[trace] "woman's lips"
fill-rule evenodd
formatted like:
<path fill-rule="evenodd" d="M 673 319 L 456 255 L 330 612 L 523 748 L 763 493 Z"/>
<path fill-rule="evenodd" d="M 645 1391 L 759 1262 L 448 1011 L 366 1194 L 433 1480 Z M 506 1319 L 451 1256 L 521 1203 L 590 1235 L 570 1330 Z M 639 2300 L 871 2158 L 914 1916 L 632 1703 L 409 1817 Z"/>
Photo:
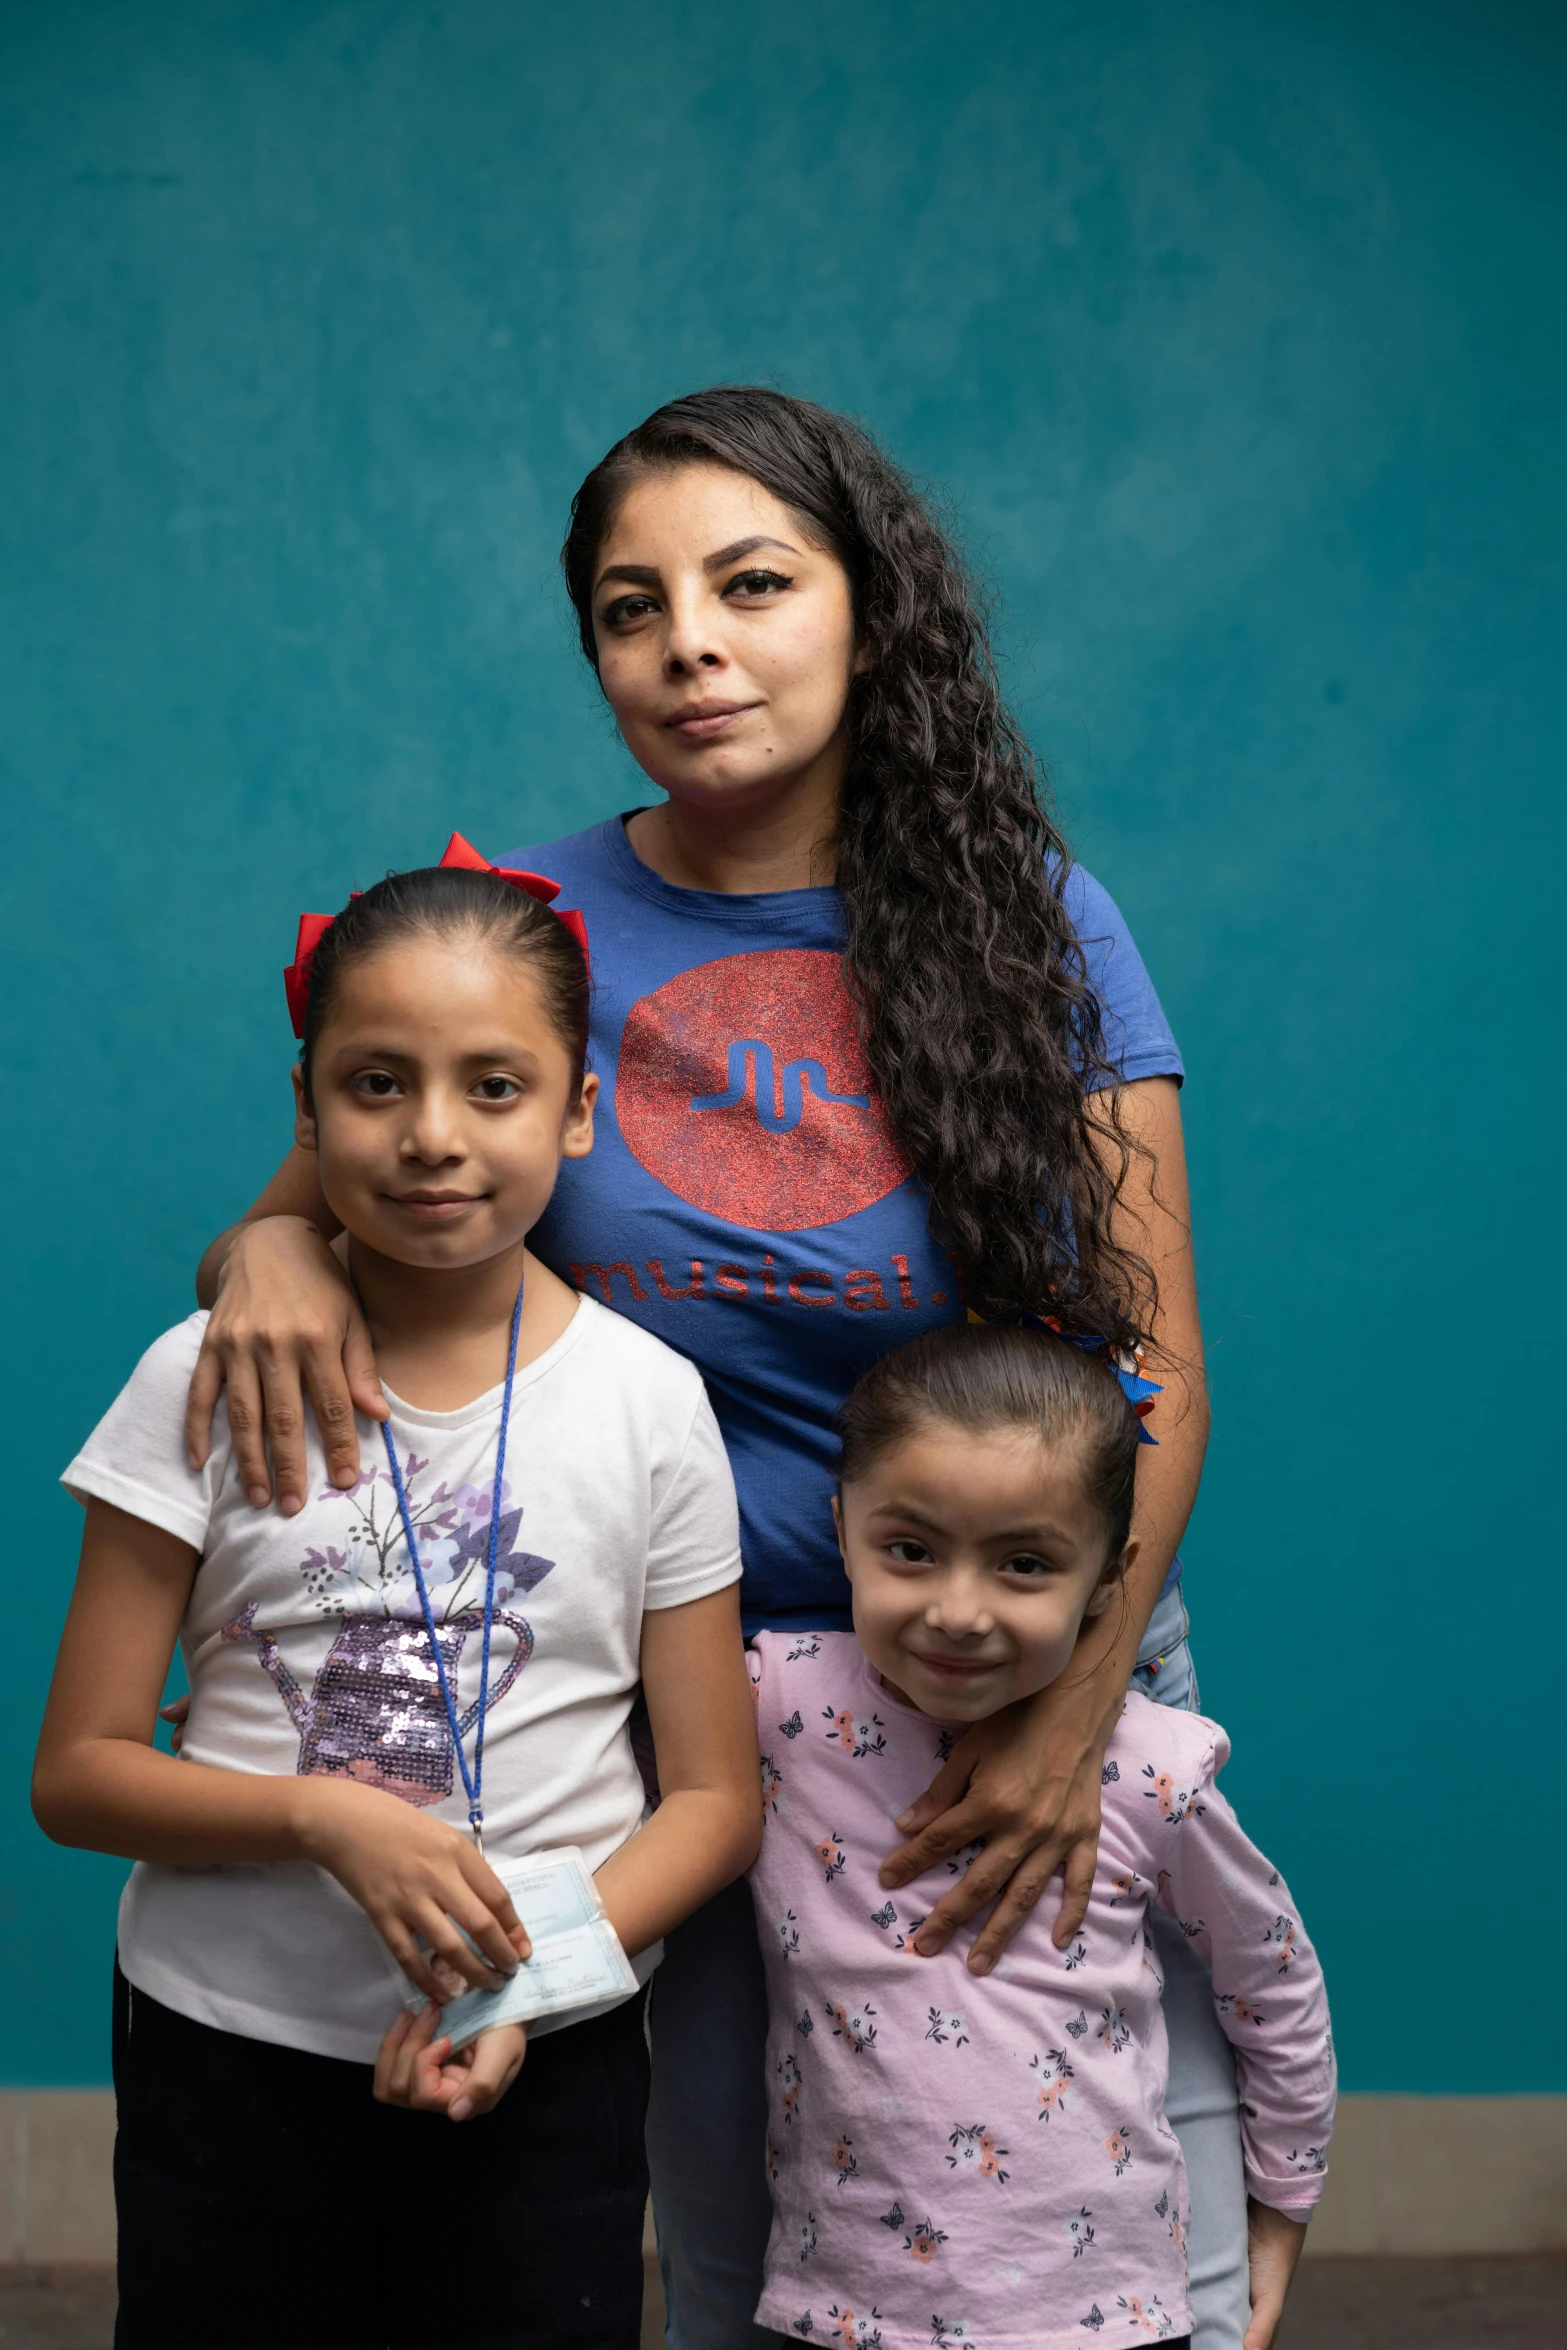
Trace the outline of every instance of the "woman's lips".
<path fill-rule="evenodd" d="M 685 715 L 677 714 L 664 722 L 666 729 L 693 743 L 703 742 L 718 738 L 735 727 L 738 721 L 761 705 L 757 704 L 702 706 Z"/>

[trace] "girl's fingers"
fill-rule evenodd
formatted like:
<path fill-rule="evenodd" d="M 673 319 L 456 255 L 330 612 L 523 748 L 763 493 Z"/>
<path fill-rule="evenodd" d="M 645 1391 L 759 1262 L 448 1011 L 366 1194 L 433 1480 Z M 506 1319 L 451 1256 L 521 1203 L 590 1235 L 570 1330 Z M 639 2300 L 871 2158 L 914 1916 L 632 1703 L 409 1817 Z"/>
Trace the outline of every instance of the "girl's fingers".
<path fill-rule="evenodd" d="M 448 2111 L 454 2095 L 464 2092 L 468 2066 L 467 2052 L 452 2056 L 450 2037 L 440 2029 L 438 2008 L 427 2006 L 391 2056 L 385 2102 L 401 2105 L 411 2110 L 436 2113 Z"/>
<path fill-rule="evenodd" d="M 483 1905 L 485 1921 L 493 1923 L 506 1949 L 507 1959 L 499 1959 L 499 1945 L 495 1945 L 499 1962 L 509 1968 L 509 1958 L 514 1955 L 527 1956 L 531 1950 L 531 1944 L 503 1882 L 470 1844 L 460 1847 L 463 1874 L 468 1885 Z M 462 1921 L 466 1929 L 478 1939 L 483 1939 L 465 1915 Z M 484 1946 L 489 1949 L 493 1945 L 485 1940 Z"/>
<path fill-rule="evenodd" d="M 419 2091 L 421 2068 L 432 2063 L 438 2070 L 450 2043 L 439 2029 L 440 2009 L 431 2001 L 415 2016 L 405 2009 L 386 2033 L 377 2056 L 372 2091 L 379 2101 L 404 2105 L 412 2105 Z"/>
<path fill-rule="evenodd" d="M 443 2112 L 451 2099 L 451 2060 L 450 2039 L 444 2034 L 415 2050 L 410 2062 L 406 2101 L 416 2111 Z"/>
<path fill-rule="evenodd" d="M 378 1900 L 371 1905 L 372 1920 L 402 1971 L 418 1989 L 440 2005 L 467 1988 L 497 1990 L 516 1970 L 519 1960 L 529 1955 L 532 1947 L 499 1883 L 467 1844 L 453 1835 L 451 1856 L 459 1862 L 453 1880 L 443 1885 L 444 1861 L 435 1876 L 435 1888 L 421 1895 L 391 1894 L 384 1910 Z M 510 1934 L 468 1880 L 475 1865 L 495 1885 L 513 1925 Z"/>
<path fill-rule="evenodd" d="M 460 2084 L 448 2108 L 452 2121 L 461 2121 L 492 2110 L 513 2082 L 523 2062 L 526 2049 L 526 2032 L 524 2027 L 511 2027 L 482 2035 L 467 2053 L 471 2058 L 466 2081 Z"/>
<path fill-rule="evenodd" d="M 449 1904 L 450 1914 L 463 1931 L 475 1941 L 497 1970 L 506 1978 L 515 1972 L 520 1958 L 529 1955 L 531 1943 L 519 1952 L 512 1935 L 507 1933 L 493 1913 L 465 1889 L 463 1895 L 455 1896 Z"/>
<path fill-rule="evenodd" d="M 1251 2316 L 1244 2338 L 1243 2350 L 1269 2350 L 1284 2306 L 1285 2290 L 1271 2279 L 1261 2283 L 1254 2278 Z"/>
<path fill-rule="evenodd" d="M 378 2101 L 388 2102 L 391 2084 L 395 2074 L 396 2058 L 416 2019 L 407 2008 L 403 2008 L 388 2029 L 378 2049 L 373 2072 L 373 2094 Z"/>
<path fill-rule="evenodd" d="M 1306 2225 L 1287 2214 L 1253 2200 L 1248 2203 L 1248 2253 L 1251 2317 L 1244 2339 L 1244 2350 L 1269 2350 L 1285 2303 L 1292 2276 L 1306 2240 Z"/>
<path fill-rule="evenodd" d="M 307 1349 L 301 1369 L 323 1442 L 330 1483 L 341 1489 L 351 1488 L 359 1482 L 362 1466 L 355 1413 L 355 1399 L 347 1377 L 343 1353 L 329 1342 L 317 1343 Z M 373 1363 L 367 1335 L 363 1341 L 365 1356 Z M 383 1400 L 375 1417 L 384 1419 L 387 1415 Z M 274 1435 L 274 1457 L 278 1458 L 278 1444 Z"/>
<path fill-rule="evenodd" d="M 449 2040 L 442 2028 L 441 2009 L 431 2001 L 416 2016 L 394 2056 L 393 2075 L 399 2102 L 412 2103 L 426 2073 L 432 2065 L 438 2070 L 449 2047 Z"/>
<path fill-rule="evenodd" d="M 509 1943 L 502 1938 L 507 1963 L 504 1968 L 493 1966 L 469 1944 L 442 1907 L 432 1900 L 426 1905 L 416 1928 L 431 1949 L 433 1956 L 473 1988 L 489 1990 L 498 1989 L 516 1965 Z M 443 2000 L 451 1995 L 448 1988 L 438 1994 Z"/>
<path fill-rule="evenodd" d="M 191 1701 L 189 1693 L 159 1708 L 159 1718 L 172 1726 L 171 1746 L 176 1755 L 182 1751 Z"/>
<path fill-rule="evenodd" d="M 257 1367 L 248 1352 L 237 1353 L 227 1367 L 226 1384 L 227 1418 L 240 1487 L 253 1507 L 264 1507 L 272 1495 L 271 1472 L 266 1450 L 266 1417 Z"/>
<path fill-rule="evenodd" d="M 443 1989 L 416 1937 L 400 1919 L 375 1917 L 373 1921 L 401 1971 L 412 1985 L 439 2008 L 449 1993 Z"/>

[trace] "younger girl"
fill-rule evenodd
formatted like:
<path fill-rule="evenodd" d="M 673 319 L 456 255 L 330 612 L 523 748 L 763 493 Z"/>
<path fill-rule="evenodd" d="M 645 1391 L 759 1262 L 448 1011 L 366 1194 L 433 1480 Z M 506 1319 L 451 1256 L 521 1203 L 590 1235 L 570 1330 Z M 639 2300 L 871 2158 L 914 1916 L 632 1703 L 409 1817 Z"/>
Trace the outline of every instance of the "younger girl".
<path fill-rule="evenodd" d="M 755 1759 L 737 1617 L 737 1512 L 724 1453 L 698 1373 L 654 1338 L 566 1288 L 525 1247 L 565 1159 L 590 1150 L 596 1079 L 584 1073 L 588 973 L 577 933 L 539 904 L 535 877 L 440 867 L 389 879 L 351 902 L 289 978 L 304 1014 L 296 1131 L 348 1236 L 347 1263 L 375 1335 L 390 1419 L 360 1426 L 365 1471 L 350 1492 L 332 1486 L 314 1425 L 306 1505 L 288 1520 L 249 1507 L 225 1423 L 204 1468 L 189 1466 L 181 1429 L 204 1313 L 159 1338 L 66 1475 L 88 1510 L 82 1558 L 37 1760 L 34 1808 L 54 1838 L 136 1859 L 121 1907 L 115 2005 L 121 2345 L 302 2343 L 426 2350 L 456 2327 L 467 2345 L 633 2346 L 639 2331 L 647 2057 L 639 1996 L 548 2028 L 498 2028 L 452 2057 L 434 2003 L 411 2028 L 380 1944 L 433 2000 L 512 1972 L 530 1943 L 491 1863 L 566 1844 L 582 1848 L 613 1926 L 645 1982 L 666 1932 L 745 1868 L 757 1846 Z M 155 1712 L 177 1637 L 193 1690 L 181 1757 L 153 1750 Z M 626 1725 L 639 1680 L 645 1690 L 664 1801 L 649 1819 Z"/>
<path fill-rule="evenodd" d="M 751 1879 L 769 1980 L 769 2162 L 774 2214 L 758 2322 L 796 2336 L 892 2350 L 1036 2350 L 1187 2337 L 1186 2184 L 1180 2148 L 1163 2112 L 1168 2052 L 1148 1912 L 1157 1903 L 1211 1965 L 1219 2020 L 1236 2051 L 1251 2218 L 1252 2315 L 1246 2350 L 1266 2350 L 1317 2194 L 1333 2110 L 1334 2070 L 1321 1972 L 1281 1879 L 1244 1836 L 1214 1781 L 1229 1745 L 1214 1723 L 1131 1692 L 1103 1765 L 1103 1830 L 1086 1921 L 1062 1951 L 1037 1911 L 983 1980 L 965 1965 L 981 1917 L 930 1960 L 912 1948 L 920 1924 L 977 1846 L 890 1897 L 877 1876 L 890 1834 L 965 1729 L 1067 1674 L 1083 1622 L 1121 1604 L 1138 1437 L 1134 1412 L 1106 1360 L 1040 1330 L 996 1325 L 943 1328 L 882 1359 L 842 1407 L 837 1529 L 852 1590 L 855 1633 L 760 1634 L 751 1661 L 763 1753 L 764 1839 Z"/>

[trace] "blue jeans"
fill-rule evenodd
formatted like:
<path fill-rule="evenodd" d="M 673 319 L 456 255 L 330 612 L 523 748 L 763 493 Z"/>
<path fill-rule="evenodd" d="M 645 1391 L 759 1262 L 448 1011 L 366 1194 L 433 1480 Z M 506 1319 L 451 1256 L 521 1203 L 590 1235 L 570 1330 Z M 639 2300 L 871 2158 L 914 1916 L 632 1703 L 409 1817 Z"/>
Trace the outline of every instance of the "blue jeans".
<path fill-rule="evenodd" d="M 651 2019 L 653 2069 L 647 2140 L 671 2350 L 785 2350 L 786 2338 L 753 2325 L 771 2217 L 764 2170 L 766 1997 L 749 1888 L 744 1881 L 728 1888 L 671 1935 L 654 1982 Z M 1175 1925 L 1151 1911 L 1171 2049 L 1166 2113 L 1180 2140 L 1191 2187 L 1190 2263 L 1194 2350 L 1239 2350 L 1249 2315 L 1245 2198 L 1233 2058 L 1214 2014 L 1211 1979 Z M 1155 1605 L 1132 1684 L 1159 1702 L 1197 1711 L 1198 1697 L 1179 1582 Z"/>

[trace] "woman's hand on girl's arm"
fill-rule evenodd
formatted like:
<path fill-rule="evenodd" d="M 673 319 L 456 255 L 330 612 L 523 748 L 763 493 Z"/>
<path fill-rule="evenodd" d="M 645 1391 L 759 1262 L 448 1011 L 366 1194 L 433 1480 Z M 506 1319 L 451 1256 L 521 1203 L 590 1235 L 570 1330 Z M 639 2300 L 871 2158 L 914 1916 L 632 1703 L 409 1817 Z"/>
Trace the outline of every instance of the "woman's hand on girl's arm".
<path fill-rule="evenodd" d="M 447 2036 L 438 2033 L 439 2009 L 431 2002 L 415 2018 L 405 2009 L 389 2028 L 377 2056 L 372 2090 L 377 2100 L 425 2112 L 444 2113 L 455 2123 L 491 2111 L 515 2080 L 526 2054 L 527 2032 L 523 2025 L 501 2026 L 483 2034 L 453 2056 Z"/>
<path fill-rule="evenodd" d="M 1195 1500 L 1207 1440 L 1208 1416 L 1178 1088 L 1172 1079 L 1148 1079 L 1119 1089 L 1122 1128 L 1139 1149 L 1129 1162 L 1114 1219 L 1116 1237 L 1151 1265 L 1158 1281 L 1158 1306 L 1145 1370 L 1164 1387 L 1148 1426 L 1158 1443 L 1140 1452 L 1132 1532 L 1140 1547 L 1125 1586 L 1125 1603 L 1084 1624 L 1069 1673 L 1047 1690 L 969 1730 L 926 1792 L 896 1823 L 907 1839 L 885 1862 L 880 1881 L 891 1890 L 982 1839 L 985 1849 L 923 1922 L 915 1947 L 932 1956 L 983 1906 L 997 1904 L 969 1954 L 970 1969 L 987 1973 L 1060 1869 L 1064 1887 L 1052 1940 L 1064 1949 L 1083 1922 L 1092 1886 L 1100 1831 L 1100 1773 L 1142 1637 Z M 1119 1155 L 1108 1137 L 1103 1150 L 1114 1172 Z"/>
<path fill-rule="evenodd" d="M 651 1817 L 597 1872 L 595 1882 L 620 1940 L 632 1956 L 653 1944 L 749 1867 L 759 1848 L 762 1828 L 758 1748 L 739 1620 L 738 1584 L 717 1594 L 644 1615 L 641 1656 L 642 1678 L 656 1753 L 661 1802 Z"/>
<path fill-rule="evenodd" d="M 197 1275 L 198 1298 L 212 1310 L 191 1385 L 185 1436 L 192 1468 L 200 1469 L 209 1455 L 212 1414 L 226 1386 L 229 1425 L 241 1484 L 253 1506 L 265 1506 L 275 1484 L 282 1514 L 293 1515 L 306 1500 L 305 1400 L 308 1393 L 323 1438 L 331 1483 L 346 1488 L 356 1483 L 361 1471 L 355 1411 L 377 1420 L 387 1418 L 369 1335 L 346 1274 L 328 1244 L 339 1228 L 320 1191 L 314 1159 L 296 1147 L 241 1224 L 212 1244 Z"/>
<path fill-rule="evenodd" d="M 158 1704 L 198 1563 L 196 1551 L 172 1535 L 96 1499 L 89 1504 L 81 1564 L 62 1639 L 35 1764 L 32 1805 L 41 1827 L 58 1842 L 181 1867 L 227 1861 L 312 1860 L 329 1870 L 366 1911 L 410 1979 L 436 2001 L 451 1995 L 451 1970 L 466 1983 L 493 1989 L 529 1947 L 508 1895 L 465 1835 L 382 1790 L 339 1777 L 250 1774 L 175 1759 L 153 1747 Z M 419 1953 L 417 1935 L 431 1944 L 435 1964 Z M 463 1940 L 459 1925 L 481 1946 L 482 1959 Z"/>
<path fill-rule="evenodd" d="M 993 1901 L 995 1907 L 969 1954 L 970 1971 L 987 1973 L 1059 1870 L 1064 1872 L 1063 1895 L 1052 1938 L 1063 1949 L 1082 1923 L 1092 1886 L 1100 1828 L 1100 1785 L 1104 1753 L 1118 1717 L 1141 1633 L 1164 1570 L 1150 1569 L 1154 1590 L 1128 1588 L 1127 1608 L 1112 1607 L 1084 1628 L 1068 1674 L 1040 1694 L 980 1722 L 963 1737 L 924 1795 L 895 1822 L 909 1840 L 889 1856 L 880 1873 L 880 1884 L 895 1890 L 975 1842 L 985 1847 L 923 1921 L 913 1945 L 922 1956 L 935 1956 L 963 1923 Z"/>

